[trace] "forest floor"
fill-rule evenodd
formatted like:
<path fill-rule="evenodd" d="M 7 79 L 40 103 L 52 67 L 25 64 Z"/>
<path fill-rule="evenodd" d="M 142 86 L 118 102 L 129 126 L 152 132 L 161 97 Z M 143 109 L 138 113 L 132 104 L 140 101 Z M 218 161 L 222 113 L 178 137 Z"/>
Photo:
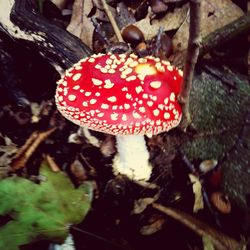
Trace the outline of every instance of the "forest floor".
<path fill-rule="evenodd" d="M 250 226 L 250 172 L 249 168 L 250 152 L 250 90 L 248 71 L 248 48 L 247 33 L 241 32 L 240 34 L 217 46 L 209 42 L 212 48 L 207 51 L 202 50 L 196 66 L 190 98 L 190 111 L 192 122 L 185 133 L 179 128 L 146 139 L 153 171 L 150 179 L 146 182 L 134 181 L 122 175 L 113 175 L 112 164 L 116 151 L 115 136 L 93 131 L 90 132 L 91 137 L 87 137 L 78 126 L 65 119 L 56 108 L 55 101 L 56 82 L 60 77 L 58 71 L 44 58 L 34 50 L 25 48 L 13 41 L 3 33 L 0 33 L 1 68 L 0 81 L 0 192 L 0 241 L 6 231 L 11 241 L 16 241 L 16 231 L 11 229 L 6 230 L 8 224 L 15 220 L 22 223 L 30 219 L 36 221 L 31 215 L 41 208 L 39 202 L 44 202 L 45 198 L 33 198 L 36 188 L 10 191 L 1 185 L 4 180 L 18 177 L 28 180 L 37 186 L 45 181 L 40 170 L 44 163 L 53 172 L 63 171 L 76 189 L 86 182 L 91 183 L 93 190 L 89 195 L 93 196 L 90 209 L 83 221 L 70 227 L 70 233 L 73 237 L 75 248 L 81 250 L 108 249 L 132 249 L 136 250 L 157 249 L 183 250 L 242 249 L 249 244 Z M 142 31 L 143 37 L 129 34 L 132 44 L 129 50 L 140 55 L 152 55 L 171 62 L 182 69 L 188 44 L 189 26 L 189 6 L 187 1 L 159 1 L 108 1 L 110 10 L 120 29 L 133 24 Z M 47 19 L 78 37 L 95 53 L 128 49 L 125 44 L 118 44 L 113 28 L 100 2 L 96 0 L 90 1 L 38 1 L 40 14 Z M 241 1 L 230 1 L 202 0 L 201 36 L 205 41 L 219 29 L 224 31 L 235 21 L 247 13 L 247 5 Z M 57 243 L 62 241 L 59 236 L 42 237 L 37 231 L 33 236 L 29 227 L 20 226 L 23 235 L 27 234 L 29 244 L 19 247 L 23 250 L 36 249 L 59 249 Z M 64 206 L 70 206 L 70 192 L 61 208 L 52 202 L 53 216 L 50 220 L 56 220 L 56 210 L 71 214 Z M 26 215 L 20 208 L 23 218 L 17 217 L 13 210 L 25 203 L 34 201 Z M 51 192 L 59 193 L 64 188 L 57 185 Z M 23 197 L 20 204 L 14 204 L 15 197 Z M 56 195 L 44 196 L 48 199 L 56 199 Z M 13 208 L 6 209 L 10 203 Z M 62 220 L 68 222 L 63 216 Z"/>

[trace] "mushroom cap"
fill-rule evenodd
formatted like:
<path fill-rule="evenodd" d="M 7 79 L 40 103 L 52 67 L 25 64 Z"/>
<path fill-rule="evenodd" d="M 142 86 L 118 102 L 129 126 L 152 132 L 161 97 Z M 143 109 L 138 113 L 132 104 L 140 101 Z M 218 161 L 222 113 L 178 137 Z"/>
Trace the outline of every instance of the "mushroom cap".
<path fill-rule="evenodd" d="M 164 61 L 150 56 L 143 58 L 139 58 L 134 54 L 109 54 L 97 54 L 81 60 L 66 71 L 64 76 L 57 83 L 57 87 L 55 96 L 57 108 L 66 118 L 79 125 L 87 127 L 93 130 L 116 135 L 139 134 L 154 135 L 171 129 L 179 124 L 182 113 L 180 105 L 177 100 L 177 96 L 180 92 L 182 81 L 182 71 L 172 66 L 168 61 Z"/>

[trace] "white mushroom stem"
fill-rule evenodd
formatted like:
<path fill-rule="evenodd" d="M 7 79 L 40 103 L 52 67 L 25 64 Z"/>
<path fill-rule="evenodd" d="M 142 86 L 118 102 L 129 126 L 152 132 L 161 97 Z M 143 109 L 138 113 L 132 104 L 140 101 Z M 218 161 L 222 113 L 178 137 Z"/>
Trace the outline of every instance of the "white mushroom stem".
<path fill-rule="evenodd" d="M 118 152 L 114 159 L 113 164 L 113 170 L 115 175 L 119 173 L 125 175 L 131 179 L 138 181 L 140 180 L 147 181 L 150 177 L 152 171 L 152 167 L 149 161 L 149 153 L 147 149 L 145 140 L 143 135 L 116 135 L 117 145 L 117 150 Z"/>

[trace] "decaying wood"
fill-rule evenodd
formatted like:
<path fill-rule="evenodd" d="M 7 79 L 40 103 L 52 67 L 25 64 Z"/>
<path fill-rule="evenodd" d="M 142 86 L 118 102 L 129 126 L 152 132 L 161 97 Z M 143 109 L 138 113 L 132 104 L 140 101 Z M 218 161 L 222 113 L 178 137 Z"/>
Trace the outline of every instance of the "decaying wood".
<path fill-rule="evenodd" d="M 198 58 L 199 52 L 199 48 L 201 40 L 201 4 L 201 0 L 190 0 L 190 22 L 189 35 L 188 48 L 186 57 L 186 61 L 184 67 L 184 72 L 182 88 L 180 94 L 178 98 L 182 108 L 183 115 L 180 127 L 185 130 L 190 123 L 191 123 L 191 119 L 189 111 L 189 97 L 193 79 L 194 69 Z"/>
<path fill-rule="evenodd" d="M 60 27 L 45 18 L 38 12 L 37 1 L 33 0 L 0 0 L 0 30 L 8 35 L 12 38 L 21 43 L 26 47 L 36 50 L 45 58 L 60 72 L 69 67 L 82 58 L 88 56 L 92 53 L 90 49 L 77 38 Z"/>

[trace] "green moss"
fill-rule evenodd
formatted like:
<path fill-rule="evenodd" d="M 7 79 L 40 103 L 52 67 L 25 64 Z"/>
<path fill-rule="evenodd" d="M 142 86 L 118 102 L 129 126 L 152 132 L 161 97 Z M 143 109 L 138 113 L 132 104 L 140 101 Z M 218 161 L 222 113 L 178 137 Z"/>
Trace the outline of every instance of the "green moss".
<path fill-rule="evenodd" d="M 90 208 L 92 195 L 92 185 L 87 183 L 75 189 L 69 178 L 62 172 L 53 173 L 47 165 L 43 163 L 40 170 L 40 175 L 44 176 L 45 180 L 40 184 L 36 184 L 26 179 L 19 177 L 12 177 L 4 179 L 0 181 L 0 215 L 9 215 L 13 219 L 0 228 L 0 249 L 4 249 L 13 250 L 18 249 L 18 246 L 42 239 L 46 239 L 60 243 L 64 241 L 68 234 L 69 226 L 73 224 L 77 224 L 82 221 Z"/>
<path fill-rule="evenodd" d="M 190 109 L 193 124 L 197 132 L 192 138 L 183 143 L 182 149 L 190 160 L 200 159 L 202 160 L 213 159 L 222 160 L 221 164 L 223 171 L 223 187 L 225 191 L 235 203 L 245 210 L 247 210 L 247 205 L 246 196 L 250 194 L 250 190 L 249 186 L 250 180 L 249 162 L 250 156 L 249 150 L 250 146 L 250 130 L 242 136 L 241 134 L 242 130 L 245 126 L 249 126 L 246 121 L 246 116 L 249 112 L 250 102 L 250 86 L 247 79 L 239 79 L 235 74 L 231 73 L 230 79 L 235 85 L 234 89 L 208 73 L 203 72 L 202 74 L 196 76 L 191 93 Z M 222 73 L 226 76 L 226 72 Z M 212 69 L 215 71 L 218 69 Z"/>
<path fill-rule="evenodd" d="M 182 148 L 190 159 L 207 159 L 214 158 L 218 159 L 233 146 L 241 128 L 244 123 L 244 116 L 250 103 L 250 87 L 247 81 L 239 80 L 236 76 L 234 80 L 235 84 L 235 89 L 231 89 L 216 78 L 204 72 L 200 75 L 196 76 L 191 93 L 190 108 L 192 120 L 193 124 L 197 131 L 197 133 L 191 140 L 184 144 Z"/>

